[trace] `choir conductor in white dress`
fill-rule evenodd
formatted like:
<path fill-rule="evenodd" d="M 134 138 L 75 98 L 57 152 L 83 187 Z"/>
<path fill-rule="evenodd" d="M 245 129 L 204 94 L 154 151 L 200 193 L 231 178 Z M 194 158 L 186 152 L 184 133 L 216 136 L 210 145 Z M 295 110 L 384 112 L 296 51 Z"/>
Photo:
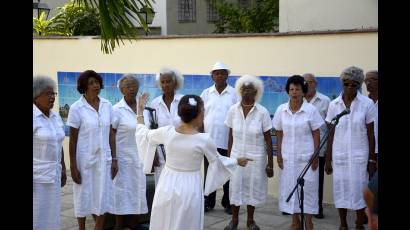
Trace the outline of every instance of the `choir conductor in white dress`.
<path fill-rule="evenodd" d="M 144 151 L 144 163 L 153 161 L 156 145 L 163 144 L 167 155 L 167 159 L 156 188 L 152 207 L 150 227 L 151 230 L 179 230 L 183 229 L 198 230 L 202 230 L 204 223 L 204 194 L 207 195 L 222 186 L 229 178 L 237 165 L 245 166 L 250 159 L 246 158 L 230 158 L 219 155 L 216 147 L 209 134 L 198 132 L 204 120 L 204 105 L 202 100 L 199 96 L 193 95 L 186 95 L 181 98 L 178 107 L 178 114 L 181 118 L 181 123 L 176 127 L 170 125 L 153 130 L 149 130 L 144 124 L 144 120 L 142 112 L 148 96 L 149 95 L 145 94 L 139 98 L 138 107 L 136 138 L 139 151 Z M 208 172 L 204 189 L 200 170 L 204 154 L 209 162 Z M 145 172 L 150 172 L 152 164 L 144 164 L 143 168 Z"/>

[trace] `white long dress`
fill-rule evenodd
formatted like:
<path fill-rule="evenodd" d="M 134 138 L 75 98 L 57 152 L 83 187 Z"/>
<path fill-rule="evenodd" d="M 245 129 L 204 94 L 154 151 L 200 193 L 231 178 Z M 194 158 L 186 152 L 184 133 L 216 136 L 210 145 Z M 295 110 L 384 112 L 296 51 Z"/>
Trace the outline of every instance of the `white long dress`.
<path fill-rule="evenodd" d="M 268 188 L 268 178 L 265 170 L 267 165 L 267 153 L 265 145 L 264 134 L 272 128 L 272 124 L 267 109 L 258 103 L 251 109 L 245 119 L 240 101 L 230 107 L 225 124 L 232 129 L 233 142 L 230 157 L 247 157 L 254 161 L 249 161 L 246 167 L 238 167 L 235 171 L 230 181 L 229 188 L 230 188 L 229 195 L 230 203 L 236 206 L 247 205 L 251 205 L 255 207 L 259 207 L 266 203 Z"/>
<path fill-rule="evenodd" d="M 62 142 L 65 135 L 61 118 L 58 114 L 51 111 L 49 117 L 46 117 L 33 103 L 33 230 L 56 230 L 61 228 L 60 224 L 61 200 L 61 172 L 62 168 L 61 163 L 61 158 Z"/>
<path fill-rule="evenodd" d="M 367 207 L 363 195 L 363 191 L 368 182 L 368 177 L 367 166 L 369 158 L 369 145 L 366 125 L 374 122 L 375 109 L 374 102 L 369 98 L 364 96 L 358 92 L 356 97 L 352 102 L 350 106 L 350 114 L 341 117 L 338 124 L 335 128 L 332 150 L 333 182 L 333 196 L 336 208 L 343 208 L 357 210 Z M 330 103 L 326 119 L 328 123 L 339 113 L 346 109 L 341 95 Z"/>
<path fill-rule="evenodd" d="M 156 189 L 152 207 L 150 226 L 150 230 L 179 230 L 183 229 L 196 230 L 202 230 L 204 222 L 204 194 L 207 195 L 222 186 L 229 178 L 237 165 L 236 159 L 224 157 L 218 154 L 216 147 L 209 135 L 205 133 L 201 133 L 190 135 L 178 133 L 173 126 L 167 126 L 154 130 L 148 130 L 148 128 L 139 124 L 137 128 L 136 138 L 139 151 L 144 152 L 144 172 L 150 172 L 155 153 L 152 150 L 159 144 L 163 143 L 167 154 L 167 159 Z M 203 182 L 200 170 L 204 154 L 210 162 L 209 166 L 204 191 L 203 188 Z"/>
<path fill-rule="evenodd" d="M 92 214 L 101 215 L 107 212 L 112 212 L 112 189 L 113 185 L 111 177 L 111 161 L 112 163 L 111 150 L 109 144 L 109 137 L 110 127 L 112 120 L 112 104 L 107 100 L 100 97 L 99 109 L 98 112 L 90 105 L 87 102 L 83 96 L 70 107 L 68 116 L 67 125 L 79 130 L 76 151 L 76 156 L 77 166 L 81 176 L 81 184 L 73 183 L 74 213 L 75 217 L 85 217 Z"/>
<path fill-rule="evenodd" d="M 300 193 L 295 192 L 289 202 L 285 201 L 296 184 L 298 177 L 303 169 L 307 164 L 314 153 L 314 142 L 312 132 L 318 129 L 325 123 L 319 112 L 315 107 L 307 102 L 303 102 L 302 106 L 294 115 L 289 108 L 289 103 L 281 104 L 275 113 L 272 123 L 275 129 L 283 131 L 283 136 L 281 148 L 283 161 L 283 169 L 280 174 L 279 210 L 283 212 L 292 213 L 300 213 L 299 201 Z M 317 214 L 319 210 L 318 201 L 318 193 L 319 171 L 317 168 L 314 172 L 310 166 L 304 177 L 304 213 L 313 214 Z"/>
<path fill-rule="evenodd" d="M 142 168 L 142 163 L 138 154 L 137 146 L 135 138 L 136 125 L 135 120 L 136 115 L 132 109 L 128 105 L 124 99 L 113 106 L 113 110 L 114 118 L 112 126 L 116 131 L 116 154 L 118 161 L 118 167 L 119 171 L 113 181 L 113 214 L 119 215 L 134 214 L 142 214 L 148 212 L 146 196 L 146 178 Z"/>
<path fill-rule="evenodd" d="M 170 111 L 168 108 L 163 99 L 163 95 L 157 96 L 159 97 L 154 98 L 150 105 L 150 107 L 156 110 L 157 121 L 158 123 L 158 127 L 165 127 L 163 126 L 171 125 L 176 127 L 180 124 L 181 120 L 178 114 L 178 106 L 180 99 L 184 96 L 181 94 L 175 94 L 170 106 Z M 156 150 L 159 154 L 158 155 L 159 166 L 154 167 L 154 172 L 155 186 L 158 183 L 160 175 L 165 163 L 164 153 L 162 153 L 162 149 L 158 146 Z M 149 126 L 148 116 L 148 112 L 144 110 L 145 125 Z"/>

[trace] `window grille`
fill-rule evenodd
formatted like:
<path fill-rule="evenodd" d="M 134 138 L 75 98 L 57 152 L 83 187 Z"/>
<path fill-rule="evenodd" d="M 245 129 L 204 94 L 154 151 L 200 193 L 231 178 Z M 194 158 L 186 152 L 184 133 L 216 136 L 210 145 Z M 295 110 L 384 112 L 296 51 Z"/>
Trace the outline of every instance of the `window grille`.
<path fill-rule="evenodd" d="M 195 22 L 196 20 L 196 4 L 195 0 L 178 0 L 178 21 L 181 22 Z"/>

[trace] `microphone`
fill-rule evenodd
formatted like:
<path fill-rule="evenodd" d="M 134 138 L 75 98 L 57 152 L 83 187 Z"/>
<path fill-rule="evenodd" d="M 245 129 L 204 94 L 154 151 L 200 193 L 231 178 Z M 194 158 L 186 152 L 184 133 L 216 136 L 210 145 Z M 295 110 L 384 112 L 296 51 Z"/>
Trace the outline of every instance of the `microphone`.
<path fill-rule="evenodd" d="M 348 108 L 346 108 L 346 109 L 337 115 L 332 119 L 332 121 L 337 120 L 337 121 L 343 116 L 350 113 L 350 109 Z"/>
<path fill-rule="evenodd" d="M 150 107 L 146 107 L 143 109 L 150 111 L 156 111 L 156 110 Z"/>

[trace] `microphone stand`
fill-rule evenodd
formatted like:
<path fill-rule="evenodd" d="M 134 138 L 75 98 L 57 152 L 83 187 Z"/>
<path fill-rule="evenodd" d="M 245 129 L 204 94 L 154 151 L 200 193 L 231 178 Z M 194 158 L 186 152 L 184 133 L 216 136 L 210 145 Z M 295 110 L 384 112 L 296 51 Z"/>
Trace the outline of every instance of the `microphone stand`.
<path fill-rule="evenodd" d="M 155 108 L 154 110 L 149 109 L 151 110 L 148 110 L 150 115 L 150 129 L 156 129 L 158 128 L 158 124 L 157 119 L 156 112 Z M 159 147 L 161 148 L 162 154 L 164 158 L 165 161 L 166 159 L 165 149 L 163 144 L 160 144 Z M 155 115 L 154 113 L 155 111 Z"/>
<path fill-rule="evenodd" d="M 301 230 L 305 229 L 304 228 L 304 177 L 310 167 L 315 159 L 318 157 L 320 151 L 324 145 L 326 143 L 330 133 L 332 132 L 338 123 L 341 116 L 333 118 L 330 124 L 331 127 L 327 131 L 320 143 L 319 148 L 317 148 L 307 164 L 303 169 L 297 179 L 296 185 L 295 186 L 291 192 L 285 202 L 289 202 L 299 185 L 301 188 L 300 202 L 301 218 Z"/>

